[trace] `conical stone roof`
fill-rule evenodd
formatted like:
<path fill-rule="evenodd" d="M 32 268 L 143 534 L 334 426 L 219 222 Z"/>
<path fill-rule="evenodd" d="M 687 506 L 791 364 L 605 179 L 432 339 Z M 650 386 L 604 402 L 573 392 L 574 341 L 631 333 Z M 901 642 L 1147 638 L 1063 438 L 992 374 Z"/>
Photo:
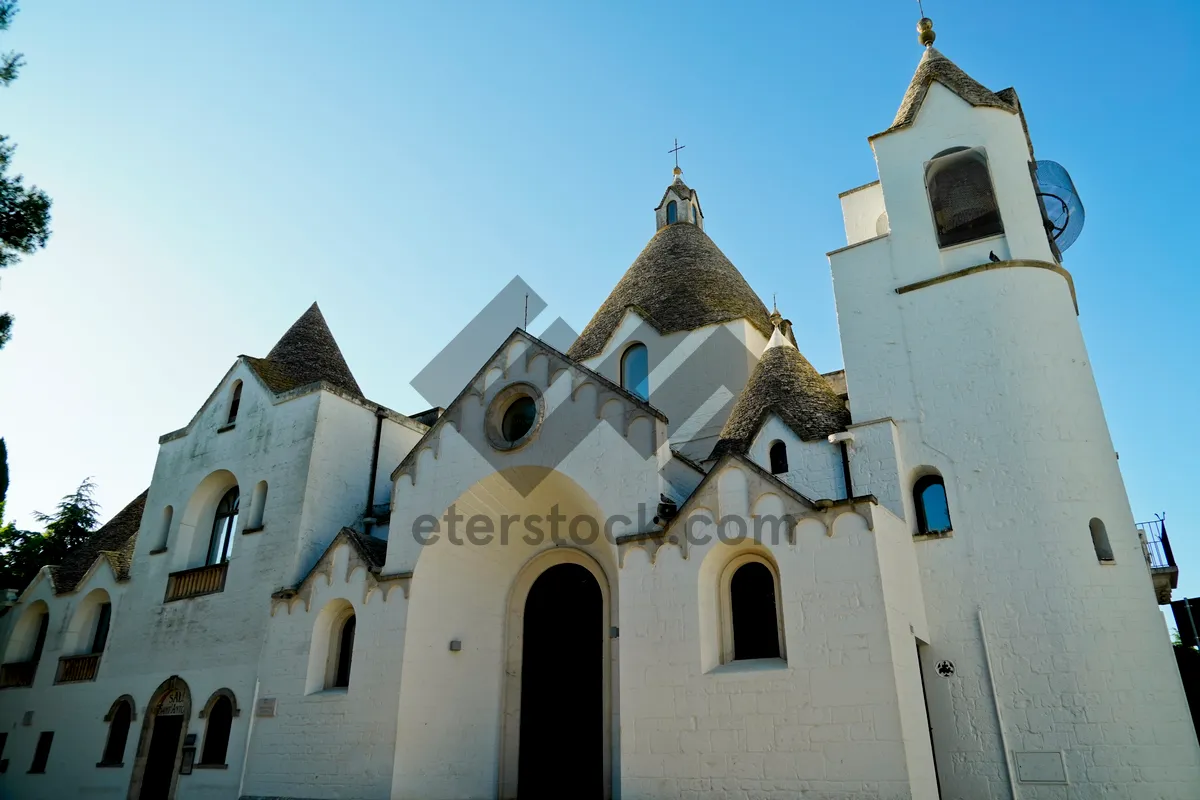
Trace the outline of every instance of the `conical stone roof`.
<path fill-rule="evenodd" d="M 264 359 L 246 357 L 249 363 L 273 392 L 280 393 L 320 381 L 324 381 L 360 397 L 362 393 L 343 356 L 316 302 L 289 328 Z"/>
<path fill-rule="evenodd" d="M 903 99 L 892 125 L 885 133 L 912 125 L 932 83 L 938 82 L 973 106 L 989 106 L 1015 113 L 1019 110 L 1014 103 L 1008 102 L 972 78 L 934 47 L 926 48 Z"/>
<path fill-rule="evenodd" d="M 661 333 L 684 331 L 744 318 L 768 337 L 773 329 L 765 306 L 737 269 L 701 229 L 691 223 L 679 222 L 660 229 L 635 260 L 569 350 L 568 355 L 577 360 L 585 360 L 600 353 L 629 308 L 633 308 Z"/>
<path fill-rule="evenodd" d="M 729 452 L 745 453 L 768 415 L 775 412 L 803 441 L 816 440 L 845 429 L 850 421 L 849 411 L 829 383 L 782 334 L 776 331 L 731 411 L 713 453 L 714 458 Z"/>

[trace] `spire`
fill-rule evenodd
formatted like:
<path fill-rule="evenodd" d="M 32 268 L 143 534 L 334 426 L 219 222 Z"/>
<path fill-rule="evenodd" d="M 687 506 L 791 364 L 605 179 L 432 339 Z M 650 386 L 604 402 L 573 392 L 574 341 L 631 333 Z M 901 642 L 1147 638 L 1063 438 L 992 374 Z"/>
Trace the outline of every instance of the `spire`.
<path fill-rule="evenodd" d="M 913 124 L 932 84 L 937 82 L 973 106 L 989 106 L 1017 114 L 1017 108 L 973 79 L 932 45 L 933 33 L 931 27 L 927 32 L 923 30 L 920 37 L 923 44 L 928 38 L 928 43 L 892 124 L 884 133 L 888 133 Z"/>
<path fill-rule="evenodd" d="M 350 370 L 316 302 L 314 302 L 280 339 L 264 359 L 250 359 L 251 364 L 272 390 L 278 392 L 286 391 L 319 381 L 324 381 L 361 397 L 362 392 Z"/>
<path fill-rule="evenodd" d="M 673 181 L 667 188 L 655 210 L 656 214 L 656 230 L 677 223 L 691 223 L 703 229 L 704 220 L 697 193 L 683 182 L 681 167 L 676 166 L 673 171 Z"/>

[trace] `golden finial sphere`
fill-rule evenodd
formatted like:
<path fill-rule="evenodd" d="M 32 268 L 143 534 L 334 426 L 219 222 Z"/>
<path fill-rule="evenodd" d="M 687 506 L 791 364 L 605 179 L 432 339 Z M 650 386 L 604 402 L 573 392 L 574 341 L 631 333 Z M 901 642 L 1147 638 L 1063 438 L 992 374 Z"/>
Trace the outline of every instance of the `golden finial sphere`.
<path fill-rule="evenodd" d="M 933 29 L 933 21 L 927 17 L 922 17 L 917 24 L 918 37 L 920 44 L 926 47 L 930 46 L 935 42 L 936 35 Z"/>
<path fill-rule="evenodd" d="M 679 176 L 683 173 L 680 167 L 676 166 L 673 171 L 674 176 Z"/>

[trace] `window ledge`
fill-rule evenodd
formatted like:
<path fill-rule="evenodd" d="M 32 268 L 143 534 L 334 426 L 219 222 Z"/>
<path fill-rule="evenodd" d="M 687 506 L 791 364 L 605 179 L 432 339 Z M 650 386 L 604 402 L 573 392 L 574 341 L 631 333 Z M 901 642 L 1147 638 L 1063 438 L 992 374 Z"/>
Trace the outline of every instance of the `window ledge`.
<path fill-rule="evenodd" d="M 160 548 L 156 548 L 149 551 L 148 555 L 156 555 L 164 553 L 168 551 L 168 547 L 162 547 Z"/>
<path fill-rule="evenodd" d="M 32 775 L 41 775 L 46 774 L 44 770 L 30 770 L 25 774 Z"/>
<path fill-rule="evenodd" d="M 236 427 L 236 422 L 232 422 L 223 425 L 217 428 L 216 433 L 223 433 L 232 430 Z M 194 765 L 198 767 L 202 765 L 200 765 Z"/>
<path fill-rule="evenodd" d="M 1098 563 L 1102 566 L 1114 566 L 1118 563 L 1115 558 L 1099 558 Z"/>
<path fill-rule="evenodd" d="M 243 535 L 252 534 L 262 532 L 265 528 L 264 524 L 259 526 L 243 528 L 242 533 Z"/>
<path fill-rule="evenodd" d="M 229 768 L 227 764 L 210 764 L 198 763 L 193 765 L 193 769 L 225 770 Z"/>
<path fill-rule="evenodd" d="M 753 659 L 737 660 L 720 665 L 709 671 L 708 675 L 719 676 L 729 676 L 744 677 L 751 674 L 787 671 L 789 668 L 787 662 L 782 658 L 763 658 Z"/>
<path fill-rule="evenodd" d="M 123 768 L 124 765 L 123 762 L 98 762 L 96 765 L 97 768 Z"/>
<path fill-rule="evenodd" d="M 952 538 L 954 533 L 953 529 L 946 529 L 948 530 L 921 534 L 914 534 L 912 538 L 915 541 L 928 541 Z"/>
<path fill-rule="evenodd" d="M 982 243 L 998 241 L 1005 238 L 1006 233 L 1002 230 L 1001 232 L 990 234 L 977 238 L 942 246 L 939 246 L 939 251 L 944 253 L 958 249 L 966 248 L 971 245 L 977 245 Z"/>

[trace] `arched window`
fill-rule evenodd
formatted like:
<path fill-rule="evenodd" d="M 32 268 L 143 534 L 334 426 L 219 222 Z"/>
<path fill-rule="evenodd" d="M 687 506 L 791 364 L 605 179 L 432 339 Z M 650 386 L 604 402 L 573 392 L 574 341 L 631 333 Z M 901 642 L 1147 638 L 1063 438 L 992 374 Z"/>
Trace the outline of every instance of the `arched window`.
<path fill-rule="evenodd" d="M 215 513 L 212 534 L 206 563 L 211 565 L 224 562 L 228 559 L 237 522 L 239 509 L 239 489 L 235 486 L 227 491 L 219 503 Z"/>
<path fill-rule="evenodd" d="M 1004 231 L 989 172 L 986 154 L 982 148 L 956 148 L 936 155 L 925 167 L 926 185 L 936 227 L 939 247 L 946 247 L 998 234 Z"/>
<path fill-rule="evenodd" d="M 1103 562 L 1113 562 L 1115 560 L 1104 523 L 1099 518 L 1092 518 L 1089 523 L 1089 527 L 1094 548 L 1098 561 Z"/>
<path fill-rule="evenodd" d="M 105 719 L 109 724 L 108 736 L 101 760 L 96 766 L 122 766 L 124 753 L 133 716 L 133 706 L 127 695 L 116 701 Z"/>
<path fill-rule="evenodd" d="M 779 658 L 781 654 L 781 628 L 777 605 L 775 576 L 773 570 L 762 560 L 755 559 L 737 566 L 731 577 L 729 588 L 730 619 L 732 631 L 732 660 Z"/>
<path fill-rule="evenodd" d="M 336 652 L 333 664 L 333 672 L 331 684 L 331 688 L 345 688 L 349 687 L 356 625 L 356 616 L 352 613 L 343 621 L 335 642 L 336 646 Z"/>
<path fill-rule="evenodd" d="M 268 486 L 266 481 L 261 481 L 256 484 L 252 497 L 249 516 L 244 532 L 249 532 L 261 530 L 264 524 L 264 513 L 267 496 Z"/>
<path fill-rule="evenodd" d="M 645 345 L 639 343 L 631 345 L 623 353 L 621 361 L 621 385 L 628 391 L 644 400 L 649 400 L 649 382 L 648 351 Z"/>
<path fill-rule="evenodd" d="M 235 382 L 231 391 L 228 414 L 226 424 L 233 424 L 236 420 L 240 405 L 240 401 L 243 385 L 241 380 Z"/>
<path fill-rule="evenodd" d="M 159 529 L 154 540 L 155 544 L 153 551 L 158 552 L 166 550 L 168 545 L 170 529 L 173 519 L 173 507 L 169 505 L 164 508 L 162 514 Z"/>
<path fill-rule="evenodd" d="M 31 658 L 28 660 L 35 664 L 39 662 L 43 652 L 48 632 L 49 618 L 49 613 L 41 613 Z"/>
<path fill-rule="evenodd" d="M 234 711 L 233 704 L 228 695 L 222 694 L 211 701 L 207 713 L 207 720 L 200 763 L 206 765 L 225 765 Z"/>
<path fill-rule="evenodd" d="M 917 534 L 943 533 L 951 530 L 951 523 L 946 492 L 943 480 L 940 475 L 926 475 L 917 481 L 913 490 L 913 496 L 917 519 Z"/>
<path fill-rule="evenodd" d="M 677 222 L 677 202 L 673 200 L 668 203 L 666 211 L 667 217 L 667 224 L 673 224 Z"/>
<path fill-rule="evenodd" d="M 90 649 L 90 654 L 99 654 L 104 652 L 110 627 L 112 606 L 110 602 L 103 602 L 98 604 Z"/>
<path fill-rule="evenodd" d="M 770 447 L 769 453 L 770 465 L 770 470 L 772 474 L 782 474 L 788 472 L 788 462 L 786 445 L 781 441 L 776 441 Z"/>
<path fill-rule="evenodd" d="M 691 203 L 690 207 L 691 221 L 694 225 L 697 221 L 697 214 L 695 205 Z"/>

